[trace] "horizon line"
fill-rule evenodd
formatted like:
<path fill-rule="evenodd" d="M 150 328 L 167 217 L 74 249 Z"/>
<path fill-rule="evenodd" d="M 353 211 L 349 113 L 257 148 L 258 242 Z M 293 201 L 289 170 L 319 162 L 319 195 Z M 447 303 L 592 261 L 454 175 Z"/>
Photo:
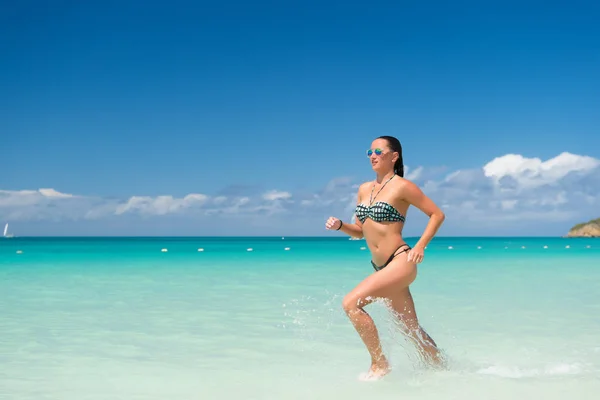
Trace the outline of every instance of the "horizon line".
<path fill-rule="evenodd" d="M 56 235 L 34 235 L 16 236 L 10 237 L 10 239 L 27 238 L 287 238 L 312 238 L 335 239 L 350 239 L 350 236 L 307 235 L 62 235 L 58 234 Z M 579 238 L 577 237 L 571 237 L 564 235 L 440 235 L 432 238 L 432 240 L 444 238 Z M 422 236 L 404 236 L 403 239 L 418 239 Z M 9 239 L 9 237 L 0 237 L 1 238 Z M 362 238 L 357 240 L 363 240 Z"/>

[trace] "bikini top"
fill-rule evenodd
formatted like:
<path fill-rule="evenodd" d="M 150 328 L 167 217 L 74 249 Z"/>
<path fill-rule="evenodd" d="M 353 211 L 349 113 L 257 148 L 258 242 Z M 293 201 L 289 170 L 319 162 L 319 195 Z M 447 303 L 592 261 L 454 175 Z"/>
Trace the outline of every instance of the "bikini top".
<path fill-rule="evenodd" d="M 371 218 L 373 221 L 380 222 L 386 221 L 397 222 L 404 222 L 406 218 L 387 202 L 379 201 L 370 206 L 361 203 L 356 206 L 355 214 L 362 224 L 367 218 Z"/>
<path fill-rule="evenodd" d="M 356 206 L 355 213 L 358 219 L 363 223 L 367 218 L 371 218 L 373 221 L 380 222 L 386 221 L 395 222 L 405 222 L 405 216 L 398 212 L 396 208 L 386 202 L 380 201 L 369 205 L 361 203 Z M 376 198 L 386 184 L 394 178 L 395 174 L 384 183 L 375 196 Z M 371 198 L 370 202 L 374 201 L 373 195 L 374 185 L 371 194 Z"/>

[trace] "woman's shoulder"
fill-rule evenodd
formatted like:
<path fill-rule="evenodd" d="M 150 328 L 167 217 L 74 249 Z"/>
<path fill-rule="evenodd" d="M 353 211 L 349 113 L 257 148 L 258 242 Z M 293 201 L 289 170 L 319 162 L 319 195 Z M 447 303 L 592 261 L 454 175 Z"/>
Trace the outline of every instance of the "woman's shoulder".
<path fill-rule="evenodd" d="M 402 195 L 402 193 L 408 190 L 414 190 L 417 186 L 415 183 L 410 180 L 403 177 L 397 176 L 398 180 L 394 179 L 395 181 L 392 187 L 393 187 L 394 191 L 397 195 Z"/>
<path fill-rule="evenodd" d="M 368 193 L 373 184 L 373 181 L 367 181 L 360 184 L 358 184 L 358 187 L 357 192 L 359 200 L 363 198 L 364 196 L 368 196 Z"/>
<path fill-rule="evenodd" d="M 400 177 L 393 187 L 393 197 L 399 200 L 407 201 L 405 200 L 416 197 L 414 196 L 419 196 L 422 192 L 418 184 L 408 179 Z"/>
<path fill-rule="evenodd" d="M 415 183 L 408 179 L 404 177 L 397 175 L 396 185 L 399 186 L 410 186 L 415 185 Z"/>

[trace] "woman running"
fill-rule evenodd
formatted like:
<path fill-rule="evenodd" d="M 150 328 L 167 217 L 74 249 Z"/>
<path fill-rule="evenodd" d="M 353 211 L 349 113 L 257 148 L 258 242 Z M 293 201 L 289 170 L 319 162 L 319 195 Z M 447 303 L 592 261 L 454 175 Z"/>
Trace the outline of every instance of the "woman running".
<path fill-rule="evenodd" d="M 369 351 L 371 358 L 371 367 L 365 379 L 375 379 L 383 377 L 390 371 L 390 365 L 382 351 L 380 340 L 376 326 L 364 307 L 377 299 L 384 299 L 398 318 L 404 332 L 416 346 L 422 357 L 431 364 L 438 365 L 443 362 L 441 354 L 432 338 L 420 327 L 409 287 L 417 275 L 417 264 L 423 260 L 425 248 L 434 236 L 445 219 L 444 212 L 413 183 L 403 178 L 404 172 L 401 144 L 397 138 L 389 136 L 382 136 L 373 141 L 367 153 L 376 176 L 376 180 L 363 183 L 358 190 L 358 203 L 355 210 L 356 223 L 345 223 L 336 217 L 330 217 L 326 222 L 326 229 L 341 231 L 353 237 L 360 238 L 364 237 L 371 253 L 371 263 L 375 272 L 367 277 L 344 297 L 343 308 Z M 415 206 L 429 216 L 429 221 L 423 234 L 412 249 L 402 238 L 402 229 L 410 205 Z"/>

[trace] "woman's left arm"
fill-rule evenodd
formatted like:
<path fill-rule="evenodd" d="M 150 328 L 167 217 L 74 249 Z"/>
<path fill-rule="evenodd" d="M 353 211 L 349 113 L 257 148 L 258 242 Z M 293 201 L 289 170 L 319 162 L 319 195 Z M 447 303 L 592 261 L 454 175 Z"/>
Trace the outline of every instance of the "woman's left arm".
<path fill-rule="evenodd" d="M 429 221 L 422 235 L 408 255 L 408 260 L 419 263 L 423 260 L 424 254 L 424 249 L 435 235 L 445 219 L 445 215 L 441 209 L 427 196 L 422 191 L 417 185 L 409 181 L 405 181 L 405 185 L 402 189 L 404 200 L 413 205 L 429 216 Z"/>

